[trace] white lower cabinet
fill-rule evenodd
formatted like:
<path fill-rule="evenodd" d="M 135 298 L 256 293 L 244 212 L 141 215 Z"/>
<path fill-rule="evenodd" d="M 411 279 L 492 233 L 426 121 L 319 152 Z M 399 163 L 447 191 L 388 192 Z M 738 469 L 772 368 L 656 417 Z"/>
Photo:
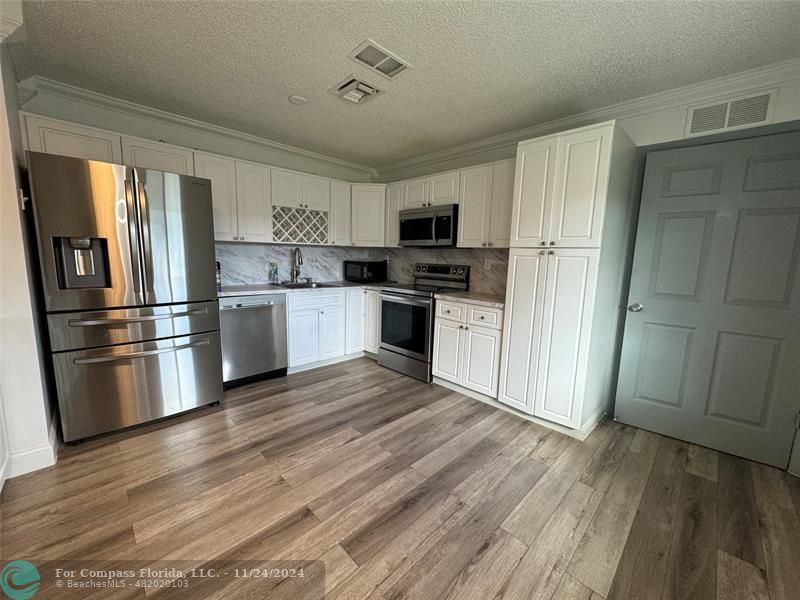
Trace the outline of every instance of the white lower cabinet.
<path fill-rule="evenodd" d="M 346 293 L 346 327 L 345 354 L 351 354 L 364 351 L 365 312 L 364 314 L 366 292 L 359 288 Z"/>
<path fill-rule="evenodd" d="M 465 303 L 436 302 L 444 308 L 438 311 L 434 329 L 433 376 L 451 382 L 493 398 L 497 398 L 502 332 L 498 329 L 502 319 L 502 310 Z M 481 325 L 473 325 L 477 321 Z"/>
<path fill-rule="evenodd" d="M 562 249 L 553 250 L 513 249 L 509 260 L 508 293 L 504 330 L 507 334 L 504 340 L 499 401 L 530 414 L 572 428 L 581 427 L 581 409 L 586 381 L 599 255 L 598 249 Z"/>
<path fill-rule="evenodd" d="M 345 355 L 346 342 L 345 311 L 344 307 L 332 307 L 330 308 L 324 308 L 319 311 L 319 360 L 326 360 Z"/>
<path fill-rule="evenodd" d="M 307 309 L 295 310 L 289 313 L 288 322 L 289 367 L 294 367 L 318 361 L 319 347 L 319 320 L 318 309 Z"/>
<path fill-rule="evenodd" d="M 363 351 L 364 347 L 364 329 L 365 323 L 364 310 L 366 294 L 362 288 L 350 288 L 343 291 L 320 291 L 293 293 L 288 295 L 288 332 L 289 366 L 291 368 L 327 361 Z"/>
<path fill-rule="evenodd" d="M 365 294 L 365 323 L 364 350 L 377 355 L 380 341 L 379 323 L 380 301 L 380 292 L 372 290 L 367 290 Z"/>

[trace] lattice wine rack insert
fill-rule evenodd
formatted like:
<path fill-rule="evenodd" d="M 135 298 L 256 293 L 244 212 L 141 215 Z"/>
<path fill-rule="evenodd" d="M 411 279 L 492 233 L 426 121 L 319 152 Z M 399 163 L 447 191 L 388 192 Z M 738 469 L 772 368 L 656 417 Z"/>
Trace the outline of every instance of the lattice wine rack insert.
<path fill-rule="evenodd" d="M 273 206 L 272 216 L 273 228 L 273 240 L 277 242 L 287 242 L 312 244 L 316 243 L 323 244 L 328 243 L 328 212 L 298 208 L 279 206 Z"/>

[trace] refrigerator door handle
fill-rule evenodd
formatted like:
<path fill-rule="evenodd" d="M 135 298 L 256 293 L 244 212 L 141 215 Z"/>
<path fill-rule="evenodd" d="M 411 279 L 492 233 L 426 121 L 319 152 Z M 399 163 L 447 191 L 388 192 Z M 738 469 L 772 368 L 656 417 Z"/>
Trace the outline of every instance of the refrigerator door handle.
<path fill-rule="evenodd" d="M 88 320 L 80 319 L 71 319 L 66 322 L 69 327 L 80 327 L 137 323 L 177 318 L 185 316 L 194 316 L 208 314 L 206 307 L 201 309 L 196 309 L 174 313 L 168 313 L 157 315 L 148 315 L 115 319 L 111 318 L 107 319 L 92 319 Z"/>
<path fill-rule="evenodd" d="M 95 364 L 121 361 L 161 354 L 175 352 L 179 350 L 210 344 L 209 337 L 201 340 L 159 349 L 149 350 L 92 358 L 73 358 L 73 365 Z"/>
<path fill-rule="evenodd" d="M 133 195 L 131 180 L 126 179 L 124 183 L 125 188 L 128 230 L 131 258 L 131 275 L 133 282 L 133 292 L 139 295 L 142 291 L 142 279 L 140 253 L 138 226 L 137 212 Z"/>
<path fill-rule="evenodd" d="M 138 173 L 136 173 L 137 194 L 141 233 L 142 245 L 142 260 L 144 268 L 144 277 L 146 284 L 146 291 L 153 292 L 153 276 L 152 249 L 148 205 L 146 192 L 143 182 L 139 180 Z"/>

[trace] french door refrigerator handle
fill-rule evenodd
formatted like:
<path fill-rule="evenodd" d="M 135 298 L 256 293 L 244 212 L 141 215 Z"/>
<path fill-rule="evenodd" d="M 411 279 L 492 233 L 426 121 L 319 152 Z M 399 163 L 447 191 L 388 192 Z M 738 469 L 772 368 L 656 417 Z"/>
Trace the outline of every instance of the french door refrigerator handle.
<path fill-rule="evenodd" d="M 153 263 L 148 204 L 147 197 L 143 182 L 139 178 L 137 170 L 135 172 L 138 206 L 142 244 L 142 251 L 141 251 L 146 289 L 147 292 L 153 292 Z"/>
<path fill-rule="evenodd" d="M 74 365 L 94 364 L 120 361 L 173 352 L 183 349 L 209 344 L 210 340 L 206 337 L 205 339 L 160 349 L 149 350 L 92 358 L 76 358 L 72 361 Z"/>
<path fill-rule="evenodd" d="M 131 258 L 131 274 L 133 281 L 133 285 L 134 293 L 138 294 L 142 292 L 142 284 L 141 261 L 137 212 L 133 193 L 131 180 L 127 179 L 124 181 L 125 187 L 127 217 L 129 241 Z"/>

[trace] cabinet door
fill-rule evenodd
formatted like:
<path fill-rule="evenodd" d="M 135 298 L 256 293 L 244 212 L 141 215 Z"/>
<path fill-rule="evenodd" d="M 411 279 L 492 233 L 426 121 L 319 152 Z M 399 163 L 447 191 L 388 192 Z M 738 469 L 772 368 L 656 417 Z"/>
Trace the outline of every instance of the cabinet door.
<path fill-rule="evenodd" d="M 443 173 L 432 176 L 429 180 L 429 205 L 438 205 L 455 204 L 459 203 L 459 188 L 460 184 L 459 171 L 453 171 L 451 172 Z"/>
<path fill-rule="evenodd" d="M 385 239 L 384 244 L 387 247 L 395 247 L 399 245 L 399 214 L 402 204 L 402 200 L 403 188 L 402 184 L 388 185 L 386 191 Z"/>
<path fill-rule="evenodd" d="M 490 228 L 489 233 L 489 246 L 508 248 L 510 244 L 511 222 L 513 199 L 515 164 L 513 158 L 509 160 L 495 163 L 493 167 Z"/>
<path fill-rule="evenodd" d="M 354 246 L 382 247 L 384 243 L 385 206 L 385 185 L 379 185 L 353 184 L 351 188 L 352 200 L 352 242 Z"/>
<path fill-rule="evenodd" d="M 319 319 L 318 309 L 306 309 L 289 312 L 288 324 L 289 367 L 294 367 L 318 361 Z"/>
<path fill-rule="evenodd" d="M 344 182 L 334 181 L 332 184 L 332 194 L 330 220 L 331 243 L 335 245 L 349 246 L 352 242 L 351 231 L 351 188 L 350 184 Z"/>
<path fill-rule="evenodd" d="M 125 165 L 187 175 L 194 175 L 194 163 L 193 151 L 188 149 L 163 143 L 126 136 L 121 136 L 122 145 L 123 161 Z"/>
<path fill-rule="evenodd" d="M 272 203 L 276 206 L 282 206 L 298 208 L 303 204 L 303 177 L 301 174 L 274 168 L 271 171 Z"/>
<path fill-rule="evenodd" d="M 24 114 L 25 133 L 27 138 L 26 149 L 37 152 L 49 153 L 89 160 L 117 163 L 122 163 L 121 136 L 107 131 L 40 117 L 28 114 Z"/>
<path fill-rule="evenodd" d="M 272 242 L 272 230 L 270 168 L 263 165 L 236 160 L 238 221 L 239 227 L 239 239 L 243 241 Z"/>
<path fill-rule="evenodd" d="M 312 210 L 329 212 L 331 209 L 331 181 L 328 179 L 310 176 L 303 176 L 303 201 L 304 207 Z"/>
<path fill-rule="evenodd" d="M 379 309 L 380 305 L 379 292 L 375 291 L 367 291 L 365 295 L 366 299 L 365 314 L 365 336 L 364 347 L 365 351 L 375 354 L 377 354 L 380 341 L 379 322 Z"/>
<path fill-rule="evenodd" d="M 534 409 L 534 415 L 570 427 L 580 427 L 580 412 L 586 376 L 599 249 L 556 249 L 553 254 L 548 255 L 547 280 L 543 301 L 543 316 Z"/>
<path fill-rule="evenodd" d="M 462 170 L 460 183 L 461 191 L 459 204 L 458 227 L 458 247 L 482 247 L 487 245 L 490 226 L 493 168 L 491 164 Z"/>
<path fill-rule="evenodd" d="M 363 290 L 360 289 L 347 292 L 346 297 L 346 354 L 350 354 L 363 351 L 364 347 L 364 336 L 365 316 L 364 312 L 365 300 L 365 294 Z"/>
<path fill-rule="evenodd" d="M 319 310 L 319 360 L 324 360 L 339 357 L 345 354 L 346 341 L 345 314 L 344 307 L 333 308 L 327 307 Z"/>
<path fill-rule="evenodd" d="M 467 325 L 464 330 L 464 335 L 462 368 L 463 386 L 496 399 L 497 399 L 501 332 L 496 330 Z"/>
<path fill-rule="evenodd" d="M 236 195 L 236 166 L 234 160 L 221 156 L 197 152 L 194 155 L 194 167 L 196 176 L 211 180 L 214 229 L 215 240 L 222 241 L 231 241 L 239 239 Z"/>
<path fill-rule="evenodd" d="M 519 144 L 517 152 L 511 228 L 511 247 L 525 247 L 544 246 L 549 244 L 551 204 L 558 140 L 556 136 Z"/>
<path fill-rule="evenodd" d="M 403 189 L 403 209 L 416 208 L 424 207 L 428 205 L 428 178 L 423 178 L 402 183 Z"/>
<path fill-rule="evenodd" d="M 520 249 L 510 251 L 504 321 L 503 350 L 501 354 L 501 373 L 498 400 L 528 414 L 533 414 L 533 408 L 537 369 L 539 357 L 539 343 L 543 313 L 542 306 L 546 282 L 547 250 Z"/>
<path fill-rule="evenodd" d="M 605 209 L 613 129 L 609 126 L 560 135 L 552 204 L 550 242 L 557 246 L 576 247 L 599 247 Z"/>
<path fill-rule="evenodd" d="M 462 385 L 462 359 L 464 326 L 451 322 L 437 319 L 435 322 L 432 372 L 434 376 Z"/>

